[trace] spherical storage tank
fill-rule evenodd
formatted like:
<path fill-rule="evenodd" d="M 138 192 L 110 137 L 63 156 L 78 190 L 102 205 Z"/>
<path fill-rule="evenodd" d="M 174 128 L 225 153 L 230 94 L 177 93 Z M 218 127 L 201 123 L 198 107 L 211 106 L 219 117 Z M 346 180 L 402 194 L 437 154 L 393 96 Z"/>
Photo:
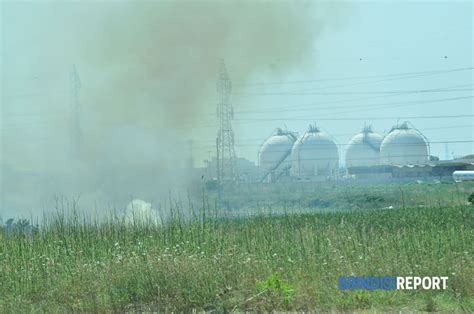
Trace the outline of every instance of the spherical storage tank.
<path fill-rule="evenodd" d="M 427 164 L 429 159 L 429 149 L 427 141 L 425 141 L 425 137 L 417 130 L 409 127 L 407 122 L 403 123 L 404 124 L 394 126 L 390 132 L 385 137 L 381 145 L 380 154 L 381 164 L 386 165 L 406 165 Z"/>
<path fill-rule="evenodd" d="M 296 139 L 296 136 L 292 133 L 281 129 L 277 129 L 269 138 L 265 140 L 261 147 L 259 151 L 258 157 L 259 167 L 263 173 L 274 170 L 277 168 L 288 168 L 290 165 L 289 155 Z"/>
<path fill-rule="evenodd" d="M 294 176 L 304 176 L 308 177 L 315 176 L 336 177 L 338 173 L 339 157 L 337 145 L 331 137 L 326 133 L 322 132 L 315 126 L 310 126 L 309 130 L 295 142 L 292 151 L 292 161 L 291 174 Z"/>
<path fill-rule="evenodd" d="M 362 131 L 354 136 L 349 142 L 347 148 L 345 156 L 346 168 L 357 167 L 366 167 L 375 166 L 379 164 L 380 152 L 380 148 L 383 138 L 382 136 L 372 131 L 371 127 L 370 126 L 364 127 Z"/>

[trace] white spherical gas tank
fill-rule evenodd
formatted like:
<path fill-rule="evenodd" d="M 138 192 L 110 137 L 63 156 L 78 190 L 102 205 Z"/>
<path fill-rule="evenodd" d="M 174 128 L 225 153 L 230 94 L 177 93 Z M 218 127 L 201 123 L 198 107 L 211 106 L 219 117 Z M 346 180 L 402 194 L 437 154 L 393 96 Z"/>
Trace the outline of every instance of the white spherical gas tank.
<path fill-rule="evenodd" d="M 379 164 L 380 160 L 380 147 L 383 140 L 382 136 L 376 133 L 374 133 L 370 127 L 365 127 L 361 133 L 357 134 L 349 141 L 346 152 L 345 156 L 345 160 L 346 168 L 357 167 L 366 167 L 375 166 Z"/>
<path fill-rule="evenodd" d="M 294 176 L 307 176 L 305 177 L 317 176 L 336 177 L 338 174 L 339 156 L 337 146 L 333 139 L 326 133 L 319 131 L 319 129 L 315 127 L 310 127 L 310 130 L 296 141 L 292 151 L 292 163 L 291 174 Z"/>
<path fill-rule="evenodd" d="M 283 167 L 288 167 L 290 164 L 290 159 L 289 157 L 293 146 L 296 139 L 296 137 L 293 133 L 277 129 L 275 133 L 266 140 L 264 142 L 261 147 L 259 151 L 258 160 L 259 166 L 262 172 L 270 171 L 271 169 Z"/>
<path fill-rule="evenodd" d="M 395 126 L 389 134 L 384 139 L 381 145 L 380 154 L 381 164 L 386 165 L 408 165 L 427 164 L 429 160 L 429 152 L 428 145 L 423 136 L 417 131 L 411 128 L 405 123 L 399 126 Z"/>

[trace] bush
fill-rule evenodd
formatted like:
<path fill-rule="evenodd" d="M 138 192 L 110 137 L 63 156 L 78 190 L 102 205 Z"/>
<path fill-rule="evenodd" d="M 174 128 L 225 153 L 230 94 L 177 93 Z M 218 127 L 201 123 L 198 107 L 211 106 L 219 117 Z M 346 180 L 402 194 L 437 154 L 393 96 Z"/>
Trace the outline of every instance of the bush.
<path fill-rule="evenodd" d="M 257 283 L 257 287 L 262 291 L 260 293 L 267 292 L 266 299 L 267 303 L 265 308 L 269 311 L 272 311 L 278 308 L 282 305 L 287 308 L 293 299 L 295 295 L 295 289 L 288 283 L 282 279 L 280 277 L 279 273 L 274 273 L 265 280 L 265 281 Z"/>
<path fill-rule="evenodd" d="M 309 199 L 307 202 L 307 206 L 311 208 L 326 208 L 331 206 L 332 204 L 332 202 L 328 200 L 322 200 L 317 198 L 315 199 Z"/>
<path fill-rule="evenodd" d="M 474 192 L 473 192 L 469 195 L 468 200 L 468 202 L 473 205 L 474 205 Z"/>

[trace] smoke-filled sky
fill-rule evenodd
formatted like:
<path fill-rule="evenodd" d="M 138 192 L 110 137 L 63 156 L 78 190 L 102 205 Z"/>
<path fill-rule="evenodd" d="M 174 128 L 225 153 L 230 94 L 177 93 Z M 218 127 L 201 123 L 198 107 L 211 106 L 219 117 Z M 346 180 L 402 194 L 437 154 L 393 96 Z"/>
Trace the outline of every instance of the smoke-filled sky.
<path fill-rule="evenodd" d="M 457 141 L 473 140 L 473 2 L 429 1 L 416 2 L 264 1 L 39 1 L 1 2 L 1 143 L 1 214 L 31 213 L 32 208 L 48 207 L 52 195 L 85 195 L 90 199 L 100 199 L 121 206 L 132 194 L 145 197 L 174 185 L 179 186 L 186 180 L 180 170 L 188 157 L 188 140 L 193 140 L 193 157 L 197 165 L 214 155 L 217 126 L 215 112 L 217 99 L 215 82 L 221 59 L 225 60 L 233 84 L 234 126 L 237 155 L 255 161 L 260 143 L 277 127 L 285 127 L 302 134 L 313 121 L 336 138 L 341 147 L 366 123 L 382 134 L 400 119 L 409 120 L 432 141 L 431 151 L 442 158 L 473 153 L 473 142 L 453 143 Z M 73 96 L 70 77 L 74 65 L 80 79 L 78 118 L 82 134 L 82 145 L 79 151 L 73 146 L 76 133 Z M 435 118 L 447 115 L 451 118 Z"/>

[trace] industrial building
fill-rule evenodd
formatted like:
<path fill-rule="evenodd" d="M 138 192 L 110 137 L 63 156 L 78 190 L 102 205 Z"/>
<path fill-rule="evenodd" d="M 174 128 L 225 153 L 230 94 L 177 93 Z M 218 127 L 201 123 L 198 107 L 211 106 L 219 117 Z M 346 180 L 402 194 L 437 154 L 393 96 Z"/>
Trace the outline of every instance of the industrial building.
<path fill-rule="evenodd" d="M 258 180 L 261 178 L 259 170 L 255 163 L 245 158 L 240 157 L 236 157 L 235 161 L 237 169 L 239 170 L 239 177 L 241 181 L 253 182 Z M 209 180 L 217 179 L 218 162 L 215 156 L 209 159 L 204 160 L 204 167 L 199 170 L 199 176 L 202 176 L 202 179 Z"/>

